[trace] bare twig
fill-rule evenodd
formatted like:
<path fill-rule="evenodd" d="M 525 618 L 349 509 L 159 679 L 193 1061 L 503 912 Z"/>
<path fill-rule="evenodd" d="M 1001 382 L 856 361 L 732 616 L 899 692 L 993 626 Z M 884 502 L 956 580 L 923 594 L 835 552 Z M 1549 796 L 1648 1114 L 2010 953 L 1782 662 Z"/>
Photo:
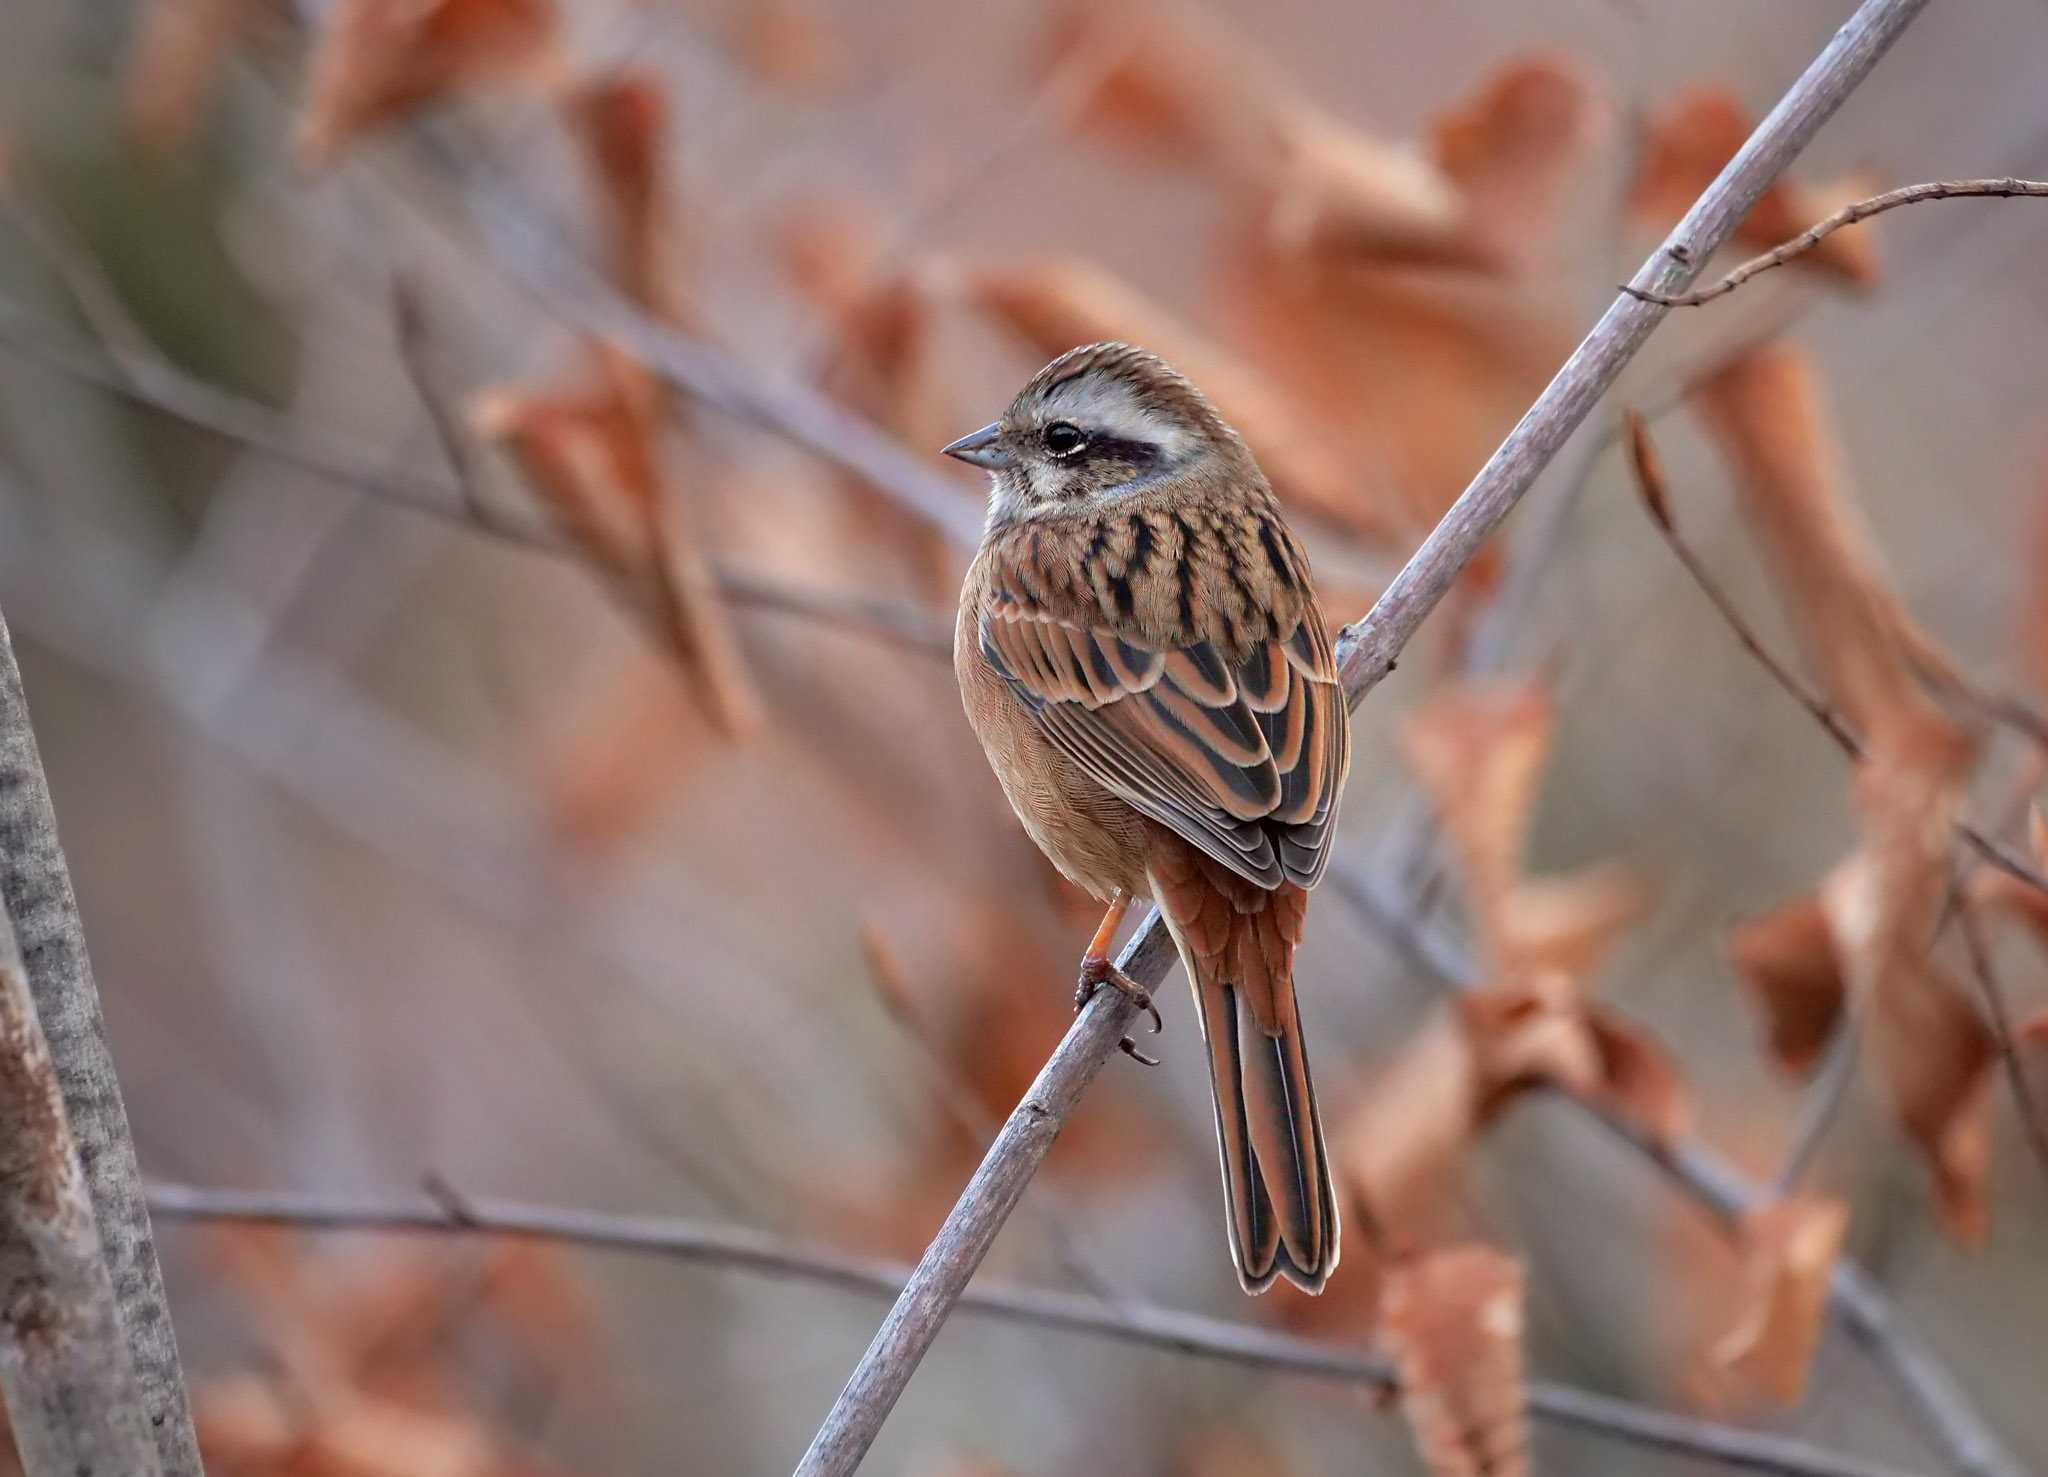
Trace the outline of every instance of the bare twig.
<path fill-rule="evenodd" d="M 0 901 L 11 921 L 84 1172 L 86 1189 L 148 1423 L 165 1477 L 197 1477 L 201 1470 L 191 1419 L 121 1091 L 107 1046 L 104 1022 L 10 637 L 0 620 Z"/>
<path fill-rule="evenodd" d="M 395 276 L 391 288 L 394 329 L 399 358 L 448 461 L 470 521 L 488 531 L 498 531 L 505 518 L 494 501 L 487 496 L 466 425 L 435 366 L 430 344 L 431 330 L 424 301 L 416 285 L 404 276 Z M 518 538 L 520 525 L 516 521 L 506 527 Z"/>
<path fill-rule="evenodd" d="M 2048 197 L 2048 183 L 2007 177 L 1996 179 L 1964 179 L 1913 184 L 1851 203 L 1794 238 L 1747 261 L 1712 286 L 1683 293 L 1646 292 L 1627 285 L 1622 290 L 1645 301 L 1668 307 L 1696 307 L 1732 292 L 1755 276 L 1785 265 L 1811 249 L 1834 232 L 1881 213 L 1907 205 L 1958 198 Z"/>
<path fill-rule="evenodd" d="M 1098 993 L 1078 1018 L 990 1150 L 858 1365 L 798 1467 L 796 1477 L 844 1477 L 856 1469 L 1071 1109 L 1129 1025 L 1136 1008 L 1122 991 Z M 1615 301 L 1361 622 L 1339 641 L 1339 668 L 1353 706 L 1388 673 L 1417 628 L 1619 374 L 1667 310 L 1628 293 Z M 1635 276 L 1634 287 L 1664 293 L 1683 289 L 1773 180 L 1860 82 L 1925 4 L 1925 0 L 1865 0 Z M 1117 963 L 1155 995 L 1174 952 L 1154 908 Z M 643 333 L 646 350 L 662 347 Z"/>
<path fill-rule="evenodd" d="M 2004 1448 L 1943 1362 L 1900 1318 L 1889 1298 L 1860 1265 L 1842 1256 L 1829 1274 L 1830 1306 L 1834 1316 L 1892 1380 L 1959 1471 L 1974 1477 L 2025 1477 L 2024 1469 Z M 1559 1091 L 1561 1098 L 1633 1148 L 1730 1233 L 1737 1231 L 1746 1212 L 1773 1199 L 1777 1191 L 1755 1183 L 1703 1141 L 1687 1137 L 1666 1140 L 1605 1102 Z M 1416 966 L 1445 985 L 1467 989 L 1479 980 L 1477 962 L 1459 942 L 1420 924 L 1397 890 L 1376 878 L 1331 867 L 1340 892 Z"/>
<path fill-rule="evenodd" d="M 1774 1186 L 1779 1198 L 1790 1196 L 1804 1179 L 1845 1104 L 1859 1068 L 1861 1054 L 1860 1035 L 1850 1022 L 1837 1023 L 1825 1057 L 1807 1090 Z"/>
<path fill-rule="evenodd" d="M 73 1477 L 79 1473 L 126 1473 L 156 1477 L 163 1469 L 145 1411 L 48 1041 L 43 1034 L 15 935 L 4 909 L 0 909 L 0 1123 L 8 1127 L 0 1158 L 0 1284 L 7 1292 L 0 1314 L 0 1377 L 17 1454 L 26 1477 Z"/>
<path fill-rule="evenodd" d="M 892 1296 L 909 1270 L 895 1263 L 812 1246 L 749 1229 L 667 1218 L 614 1215 L 470 1196 L 438 1180 L 418 1198 L 353 1197 L 284 1191 L 245 1191 L 153 1182 L 149 1190 L 151 1206 L 163 1220 L 232 1221 L 312 1230 L 526 1237 L 828 1284 L 861 1295 Z M 1253 1367 L 1396 1392 L 1399 1380 L 1389 1361 L 1379 1356 L 1233 1322 L 1142 1304 L 1110 1305 L 1084 1295 L 982 1282 L 960 1297 L 961 1311 Z M 1810 1477 L 1899 1477 L 1898 1469 L 1819 1449 L 1804 1443 L 1668 1413 L 1567 1386 L 1535 1381 L 1529 1389 L 1530 1408 L 1537 1417 L 1638 1444 L 1687 1453 L 1742 1469 Z"/>

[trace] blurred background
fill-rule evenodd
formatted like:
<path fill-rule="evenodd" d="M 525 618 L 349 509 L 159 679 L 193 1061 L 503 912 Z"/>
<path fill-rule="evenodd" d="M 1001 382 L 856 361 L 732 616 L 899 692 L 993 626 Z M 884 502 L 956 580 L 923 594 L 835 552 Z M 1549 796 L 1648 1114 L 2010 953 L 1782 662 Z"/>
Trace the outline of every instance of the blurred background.
<path fill-rule="evenodd" d="M 962 719 L 946 652 L 983 488 L 934 448 L 996 416 L 1033 368 L 1076 342 L 1131 337 L 1179 362 L 1248 435 L 1309 545 L 1332 620 L 1356 620 L 1645 254 L 1853 7 L 1846 3 L 1097 5 L 547 0 L 11 0 L 0 17 L 0 603 L 20 655 L 145 1171 L 164 1182 L 404 1196 L 430 1176 L 460 1192 L 758 1228 L 857 1253 L 914 1259 L 1068 1020 L 1073 965 L 1095 920 L 1018 832 Z M 1385 1158 L 1429 1142 L 1427 1209 L 1382 1211 L 1393 1245 L 1354 1229 L 1330 1297 L 1245 1303 L 1230 1273 L 1195 1021 L 1172 985 L 1154 1071 L 1114 1057 L 999 1242 L 985 1276 L 1113 1294 L 1373 1346 L 1384 1259 L 1474 1241 L 1520 1261 L 1531 1374 L 1941 1471 L 1947 1460 L 1859 1348 L 1831 1328 L 1790 1406 L 1724 1348 L 1751 1266 L 1693 1200 L 1557 1092 L 1444 1108 L 1444 985 L 1416 956 L 1464 951 L 1475 908 L 1430 800 L 1466 786 L 1488 734 L 1552 729 L 1524 786 L 1527 867 L 1580 941 L 1572 986 L 1662 1045 L 1700 1138 L 1767 1183 L 1811 1120 L 1814 1093 L 1775 1067 L 1729 951 L 1732 929 L 1815 886 L 1859 834 L 1843 756 L 1741 649 L 1644 517 L 1615 428 L 1623 407 L 1651 414 L 1681 525 L 1767 641 L 1795 650 L 1795 609 L 1746 516 L 1730 367 L 1779 342 L 1820 397 L 1822 445 L 1905 607 L 1973 678 L 2022 693 L 2041 676 L 2047 267 L 2039 202 L 1958 202 L 1890 215 L 1711 306 L 1674 314 L 1359 716 L 1338 873 L 1317 897 L 1297 973 L 1333 1135 L 1363 1203 Z M 883 1313 L 880 1302 L 827 1285 L 534 1244 L 252 1231 L 159 1217 L 158 1238 L 211 1467 L 244 1474 L 774 1472 L 791 1466 Z M 962 1315 L 949 1324 L 866 1468 L 915 1474 L 1424 1472 L 1402 1416 L 1349 1388 Z M 2042 1188 L 2002 1084 L 1989 1093 L 1988 1235 L 1956 1237 L 1880 1089 L 1856 1082 L 1798 1182 L 1849 1211 L 1846 1241 L 2025 1464 L 2048 1465 L 2036 1332 L 2048 1317 Z M 1863 194 L 1924 178 L 2048 174 L 2048 14 L 2028 0 L 1931 7 L 1759 210 L 1725 267 Z M 1536 1471 L 1678 1473 L 1713 1466 L 1539 1423 Z M 1513 681 L 1543 719 L 1481 717 L 1450 760 L 1414 722 L 1483 681 Z M 1994 738 L 1973 792 L 1985 828 L 2021 838 L 2029 759 Z M 915 485 L 866 453 L 810 414 L 820 393 L 895 437 Z M 2030 943 L 1996 937 L 2015 1014 L 2048 1004 Z M 674 387 L 654 344 L 713 346 L 697 395 Z"/>

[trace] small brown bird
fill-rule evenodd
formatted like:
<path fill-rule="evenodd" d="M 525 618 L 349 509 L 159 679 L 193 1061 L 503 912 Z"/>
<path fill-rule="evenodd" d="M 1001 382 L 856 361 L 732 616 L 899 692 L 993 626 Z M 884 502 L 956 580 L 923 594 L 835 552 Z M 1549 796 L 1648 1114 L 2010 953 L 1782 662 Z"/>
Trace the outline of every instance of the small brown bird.
<path fill-rule="evenodd" d="M 1262 1292 L 1278 1275 L 1317 1293 L 1339 1261 L 1338 1211 L 1296 1006 L 1292 967 L 1310 889 L 1325 868 L 1349 756 L 1347 707 L 1305 557 L 1251 453 L 1198 389 L 1153 354 L 1110 342 L 1073 349 L 1038 372 L 999 420 L 943 449 L 993 474 L 984 541 L 965 579 L 954 656 L 967 715 L 1024 829 L 1068 878 L 1110 906 L 1083 960 L 1077 1004 L 1105 982 L 1151 1003 L 1107 958 L 1116 929 L 1134 897 L 1157 899 L 1189 975 L 1210 1060 L 1232 1258 L 1246 1292 Z"/>

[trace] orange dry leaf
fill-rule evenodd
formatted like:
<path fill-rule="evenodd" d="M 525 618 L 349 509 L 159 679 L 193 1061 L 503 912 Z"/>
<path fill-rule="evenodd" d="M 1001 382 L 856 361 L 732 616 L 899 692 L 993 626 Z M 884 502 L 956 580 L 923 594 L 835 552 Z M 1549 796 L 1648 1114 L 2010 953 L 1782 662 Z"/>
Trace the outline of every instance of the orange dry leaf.
<path fill-rule="evenodd" d="M 1747 139 L 1752 128 L 1738 101 L 1727 88 L 1702 84 L 1683 93 L 1651 121 L 1631 199 L 1631 210 L 1642 224 L 1662 229 L 1677 221 Z M 1805 188 L 1783 178 L 1763 193 L 1732 239 L 1758 252 L 1783 243 L 1869 190 L 1864 182 L 1852 180 Z M 1795 261 L 1808 270 L 1822 270 L 1859 289 L 1873 286 L 1879 275 L 1873 239 L 1865 225 L 1835 232 Z"/>
<path fill-rule="evenodd" d="M 1540 776 L 1547 761 L 1556 716 L 1548 693 L 1534 684 L 1492 687 L 1454 687 L 1432 698 L 1408 718 L 1403 731 L 1405 757 L 1428 793 L 1457 853 L 1470 907 L 1489 958 L 1499 960 L 1512 950 L 1511 942 L 1500 935 L 1511 893 L 1517 885 Z"/>
<path fill-rule="evenodd" d="M 1388 531 L 1369 483 L 1326 454 L 1315 426 L 1303 418 L 1278 387 L 1126 285 L 1083 261 L 1064 261 L 1011 270 L 988 270 L 973 274 L 963 286 L 966 302 L 1003 322 L 1041 355 L 1050 356 L 1091 341 L 1122 338 L 1151 348 L 1205 390 L 1225 419 L 1244 435 L 1278 494 L 1291 505 L 1366 537 L 1385 537 Z"/>
<path fill-rule="evenodd" d="M 181 150 L 196 128 L 226 50 L 240 26 L 249 0 L 154 0 L 148 7 L 124 82 L 128 130 L 139 148 L 163 156 Z"/>
<path fill-rule="evenodd" d="M 842 47 L 815 5 L 804 0 L 753 0 L 742 7 L 737 47 L 745 60 L 761 78 L 793 92 L 814 92 L 831 84 L 844 69 Z"/>
<path fill-rule="evenodd" d="M 1766 1020 L 1772 1056 L 1785 1070 L 1802 1077 L 1813 1071 L 1839 1020 L 1847 994 L 1820 896 L 1809 894 L 1737 929 L 1729 947 L 1736 970 L 1757 1000 Z"/>
<path fill-rule="evenodd" d="M 1471 98 L 1441 113 L 1431 126 L 1432 154 L 1438 166 L 1454 184 L 1460 197 L 1460 236 L 1465 252 L 1497 269 L 1532 269 L 1548 261 L 1557 233 L 1559 206 L 1585 158 L 1606 132 L 1607 111 L 1579 70 L 1562 54 L 1536 53 L 1506 61 Z"/>
<path fill-rule="evenodd" d="M 759 721 L 759 703 L 748 680 L 707 563 L 683 527 L 680 501 L 665 487 L 655 447 L 657 390 L 640 364 L 607 347 L 597 349 L 591 381 L 567 390 L 537 393 L 508 388 L 486 391 L 476 402 L 471 415 L 482 433 L 507 443 L 535 489 L 599 568 L 644 583 L 649 616 L 688 666 L 698 697 L 713 720 L 729 736 L 744 733 Z"/>
<path fill-rule="evenodd" d="M 1701 387 L 1697 399 L 1708 427 L 1735 469 L 1746 517 L 1764 541 L 1778 582 L 1834 706 L 1868 737 L 1889 720 L 1915 722 L 1926 701 L 1918 694 L 1913 669 L 1935 645 L 1916 626 L 1891 589 L 1867 527 L 1843 492 L 1839 450 L 1823 415 L 1815 370 L 1804 352 L 1782 344 L 1764 344 L 1739 358 Z"/>
<path fill-rule="evenodd" d="M 661 83 L 651 76 L 617 75 L 582 85 L 569 94 L 563 105 L 576 139 L 598 185 L 606 221 L 612 274 L 628 296 L 657 316 L 676 320 L 681 305 L 665 273 L 663 252 L 673 244 L 674 223 L 665 192 L 663 146 L 666 106 Z"/>
<path fill-rule="evenodd" d="M 1830 1276 L 1846 1235 L 1850 1211 L 1839 1199 L 1806 1196 L 1759 1207 L 1744 1215 L 1739 1234 L 1739 1300 L 1733 1324 L 1711 1351 L 1712 1363 L 1724 1377 L 1732 1377 L 1742 1388 L 1789 1407 L 1802 1403 L 1826 1321 Z"/>
<path fill-rule="evenodd" d="M 1527 1477 L 1529 1466 L 1523 1343 L 1524 1274 L 1518 1262 L 1489 1247 L 1465 1244 L 1403 1260 L 1389 1270 L 1384 1301 L 1384 1339 L 1400 1373 L 1402 1406 L 1431 1477 Z"/>
<path fill-rule="evenodd" d="M 1466 214 L 1453 180 L 1411 151 L 1385 143 L 1308 107 L 1297 107 L 1276 120 L 1270 162 L 1247 183 L 1260 208 L 1267 246 L 1281 257 L 1308 255 L 1470 268 L 1486 264 L 1486 258 L 1465 232 Z"/>
<path fill-rule="evenodd" d="M 313 50 L 306 100 L 297 133 L 300 158 L 309 167 L 325 166 L 360 135 L 393 122 L 444 94 L 485 83 L 504 82 L 550 85 L 558 74 L 557 19 L 551 0 L 334 0 Z"/>

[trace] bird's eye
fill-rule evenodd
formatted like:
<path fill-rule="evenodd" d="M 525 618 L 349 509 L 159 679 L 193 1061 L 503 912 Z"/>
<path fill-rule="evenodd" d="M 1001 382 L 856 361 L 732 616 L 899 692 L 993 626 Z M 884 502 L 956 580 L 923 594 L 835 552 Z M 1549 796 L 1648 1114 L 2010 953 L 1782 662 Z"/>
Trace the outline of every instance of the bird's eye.
<path fill-rule="evenodd" d="M 1081 430 L 1070 422 L 1056 421 L 1046 426 L 1042 433 L 1043 443 L 1048 453 L 1055 457 L 1063 458 L 1073 456 L 1087 446 L 1087 439 Z"/>

